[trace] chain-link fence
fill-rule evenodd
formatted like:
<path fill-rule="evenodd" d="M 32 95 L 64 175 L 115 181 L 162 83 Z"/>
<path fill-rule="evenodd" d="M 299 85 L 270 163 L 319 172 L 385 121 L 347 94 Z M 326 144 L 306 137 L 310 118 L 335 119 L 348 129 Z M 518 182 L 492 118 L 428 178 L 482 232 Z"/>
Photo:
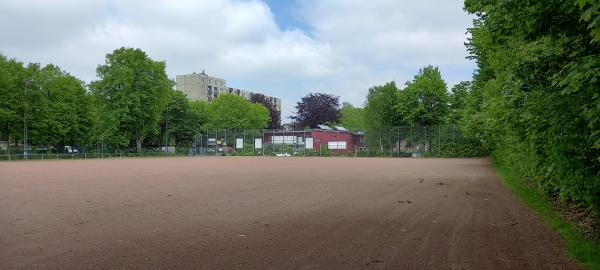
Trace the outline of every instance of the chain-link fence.
<path fill-rule="evenodd" d="M 231 129 L 205 130 L 187 137 L 175 136 L 179 141 L 165 139 L 157 141 L 155 135 L 153 140 L 147 139 L 139 152 L 134 144 L 128 147 L 109 144 L 102 140 L 79 145 L 67 145 L 31 144 L 25 148 L 22 141 L 0 141 L 0 160 L 39 159 L 72 159 L 168 156 L 341 156 L 364 157 L 413 157 L 430 156 L 449 157 L 484 156 L 489 153 L 479 140 L 465 138 L 459 128 L 453 125 L 439 125 L 437 126 L 406 126 L 373 128 L 358 132 L 351 132 L 339 127 L 299 130 L 243 130 Z"/>

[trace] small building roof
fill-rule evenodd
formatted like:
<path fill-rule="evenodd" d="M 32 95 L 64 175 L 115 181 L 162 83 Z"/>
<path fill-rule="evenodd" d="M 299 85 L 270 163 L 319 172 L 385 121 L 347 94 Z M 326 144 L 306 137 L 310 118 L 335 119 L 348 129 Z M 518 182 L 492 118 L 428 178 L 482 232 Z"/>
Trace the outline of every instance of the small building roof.
<path fill-rule="evenodd" d="M 318 128 L 324 130 L 332 130 L 331 128 L 325 125 L 317 125 Z"/>

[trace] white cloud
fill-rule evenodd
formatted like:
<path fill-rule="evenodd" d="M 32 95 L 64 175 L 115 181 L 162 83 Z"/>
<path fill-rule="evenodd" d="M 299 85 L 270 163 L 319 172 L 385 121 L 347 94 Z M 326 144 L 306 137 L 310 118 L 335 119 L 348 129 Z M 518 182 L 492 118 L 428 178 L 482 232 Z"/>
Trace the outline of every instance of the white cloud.
<path fill-rule="evenodd" d="M 53 63 L 87 81 L 95 79 L 95 68 L 104 62 L 104 55 L 119 47 L 140 47 L 154 59 L 166 61 L 169 76 L 205 70 L 210 74 L 226 79 L 229 85 L 262 91 L 267 94 L 282 97 L 284 101 L 284 117 L 290 114 L 296 101 L 302 96 L 312 91 L 324 91 L 339 95 L 345 100 L 361 106 L 369 86 L 395 80 L 401 84 L 412 78 L 419 68 L 428 64 L 440 65 L 450 85 L 468 78 L 475 65 L 463 58 L 467 54 L 462 42 L 466 41 L 465 31 L 472 19 L 461 11 L 462 4 L 460 0 L 416 1 L 382 0 L 362 1 L 328 0 L 299 0 L 299 17 L 309 29 L 281 29 L 274 20 L 274 15 L 267 4 L 258 0 L 207 0 L 203 1 L 183 0 L 80 1 L 76 0 L 6 0 L 0 2 L 0 51 L 10 57 L 29 62 Z"/>

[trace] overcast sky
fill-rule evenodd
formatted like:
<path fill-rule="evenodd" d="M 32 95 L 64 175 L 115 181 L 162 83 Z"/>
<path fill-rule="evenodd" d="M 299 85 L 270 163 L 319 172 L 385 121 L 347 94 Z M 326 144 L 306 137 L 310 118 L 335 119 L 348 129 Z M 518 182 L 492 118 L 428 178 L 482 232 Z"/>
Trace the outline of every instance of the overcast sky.
<path fill-rule="evenodd" d="M 411 79 L 421 67 L 429 64 L 439 66 L 449 87 L 463 80 L 470 80 L 476 63 L 465 59 L 466 31 L 473 19 L 462 10 L 463 0 L 288 0 L 90 0 L 1 0 L 0 5 L 0 53 L 24 62 L 52 63 L 87 82 L 96 79 L 95 67 L 104 62 L 105 54 L 123 46 L 141 48 L 155 60 L 166 61 L 168 75 L 173 78 L 178 74 L 206 71 L 210 75 L 225 79 L 228 86 L 255 91 L 282 98 L 284 123 L 299 98 L 311 92 L 333 93 L 358 106 L 362 105 L 369 87 L 394 80 L 400 85 Z"/>

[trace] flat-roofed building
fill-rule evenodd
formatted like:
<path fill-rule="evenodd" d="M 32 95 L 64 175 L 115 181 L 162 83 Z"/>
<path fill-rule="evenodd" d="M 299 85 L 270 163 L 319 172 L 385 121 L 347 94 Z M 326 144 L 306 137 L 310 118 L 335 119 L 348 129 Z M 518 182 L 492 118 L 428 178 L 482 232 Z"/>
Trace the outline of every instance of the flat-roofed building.
<path fill-rule="evenodd" d="M 229 87 L 226 85 L 226 81 L 223 79 L 207 75 L 203 70 L 202 73 L 196 73 L 176 76 L 176 89 L 186 94 L 189 99 L 194 100 L 201 100 L 210 102 L 220 94 L 226 93 L 238 95 L 250 100 L 252 96 L 255 92 Z M 273 104 L 277 111 L 281 112 L 281 98 L 266 96 Z"/>

